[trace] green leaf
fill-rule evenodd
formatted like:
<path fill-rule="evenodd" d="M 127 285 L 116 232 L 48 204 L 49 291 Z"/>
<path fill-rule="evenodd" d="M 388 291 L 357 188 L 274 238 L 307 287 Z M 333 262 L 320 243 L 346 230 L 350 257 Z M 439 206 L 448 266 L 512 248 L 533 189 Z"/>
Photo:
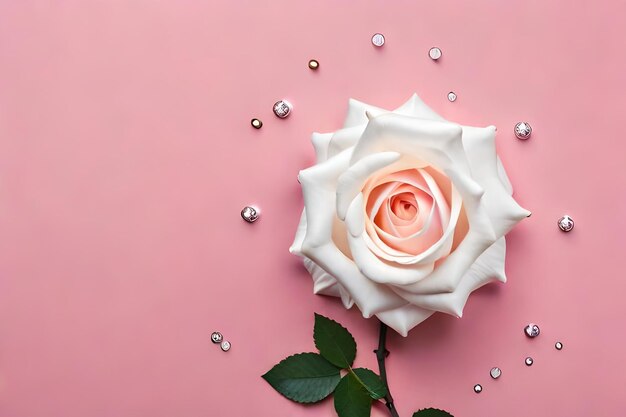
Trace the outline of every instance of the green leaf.
<path fill-rule="evenodd" d="M 339 417 L 370 417 L 371 409 L 372 400 L 368 392 L 351 372 L 342 378 L 334 392 L 334 407 Z"/>
<path fill-rule="evenodd" d="M 349 368 L 353 363 L 356 356 L 356 343 L 352 335 L 342 326 L 338 323 L 319 314 L 315 314 L 314 337 L 315 344 L 323 357 L 336 366 L 343 368 Z"/>
<path fill-rule="evenodd" d="M 423 409 L 418 411 L 413 414 L 413 417 L 453 417 L 451 414 L 443 410 L 432 408 L 426 408 L 428 409 Z"/>
<path fill-rule="evenodd" d="M 387 393 L 387 389 L 378 375 L 369 369 L 363 368 L 357 368 L 352 370 L 356 375 L 359 382 L 364 386 L 371 398 L 376 400 L 384 397 Z"/>
<path fill-rule="evenodd" d="M 330 363 L 320 355 L 316 353 L 301 353 L 286 358 L 272 368 L 272 369 L 262 376 L 273 388 L 286 397 L 294 401 L 302 403 L 310 403 L 317 402 L 323 399 L 333 392 L 337 386 L 340 380 L 340 376 L 339 369 Z"/>

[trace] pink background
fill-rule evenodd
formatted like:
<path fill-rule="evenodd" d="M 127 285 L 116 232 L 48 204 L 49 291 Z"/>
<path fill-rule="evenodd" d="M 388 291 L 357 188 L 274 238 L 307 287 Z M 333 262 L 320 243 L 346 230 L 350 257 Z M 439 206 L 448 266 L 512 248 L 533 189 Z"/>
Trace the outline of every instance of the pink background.
<path fill-rule="evenodd" d="M 556 416 L 623 415 L 626 410 L 624 246 L 626 201 L 626 143 L 623 139 L 626 78 L 624 1 L 595 2 L 547 1 L 341 1 L 291 2 L 129 1 L 1 1 L 0 6 L 0 417 L 334 416 L 331 401 L 306 408 L 282 398 L 259 377 L 275 363 L 292 352 L 312 350 L 313 311 L 331 316 L 350 328 L 359 343 L 358 366 L 375 367 L 376 322 L 344 309 L 338 300 L 313 295 L 310 277 L 288 250 L 303 204 L 295 175 L 314 160 L 309 133 L 331 131 L 341 124 L 349 96 L 384 107 L 396 107 L 415 92 L 445 117 L 461 123 L 499 126 L 498 146 L 521 203 L 534 213 L 509 235 L 508 284 L 487 286 L 471 297 L 462 320 L 439 314 L 413 330 L 407 339 L 391 334 L 388 365 L 392 390 L 403 417 L 423 406 L 443 407 L 460 417 L 551 415 Z M 292 101 L 295 110 L 286 121 L 272 116 L 271 105 L 282 97 Z M 239 210 L 250 202 L 262 208 L 262 219 L 252 226 L 241 221 Z M 511 130 L 518 120 L 528 120 L 535 130 L 530 141 L 516 141 Z M 226 354 L 208 340 L 212 330 L 220 330 L 234 347 Z M 576 230 L 566 235 L 557 229 L 556 220 L 566 212 L 576 220 Z M 541 336 L 531 341 L 521 331 L 529 320 L 541 325 Z M 387 42 L 380 50 L 369 43 L 373 32 L 384 32 Z M 435 64 L 426 54 L 433 44 L 443 48 L 443 58 Z M 263 119 L 264 128 L 255 131 L 248 123 L 253 116 Z M 499 381 L 488 378 L 492 365 L 504 370 Z M 306 67 L 308 59 L 317 58 L 322 66 L 316 73 Z M 445 98 L 451 89 L 459 95 L 455 104 Z M 527 354 L 536 359 L 533 367 L 523 365 Z M 552 347 L 557 339 L 566 345 L 560 353 Z M 485 388 L 479 396 L 471 390 L 477 382 Z M 378 405 L 372 415 L 387 415 Z"/>

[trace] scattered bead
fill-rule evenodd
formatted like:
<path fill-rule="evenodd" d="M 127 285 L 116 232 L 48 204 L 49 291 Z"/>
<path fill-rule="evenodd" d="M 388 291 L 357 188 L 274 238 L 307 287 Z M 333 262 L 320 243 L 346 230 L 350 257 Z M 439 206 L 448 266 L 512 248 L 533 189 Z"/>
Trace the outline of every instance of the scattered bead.
<path fill-rule="evenodd" d="M 456 101 L 457 97 L 457 95 L 453 92 L 449 92 L 447 96 L 449 101 L 452 102 Z"/>
<path fill-rule="evenodd" d="M 475 384 L 473 388 L 475 393 L 481 393 L 482 391 L 482 386 L 479 384 Z"/>
<path fill-rule="evenodd" d="M 540 330 L 539 326 L 533 323 L 529 323 L 524 329 L 524 331 L 527 337 L 531 338 L 535 338 L 536 337 L 540 334 Z"/>
<path fill-rule="evenodd" d="M 442 52 L 440 48 L 436 47 L 432 47 L 429 51 L 429 57 L 433 60 L 435 61 L 441 58 L 442 54 Z"/>
<path fill-rule="evenodd" d="M 532 132 L 532 128 L 531 125 L 527 122 L 518 122 L 515 126 L 514 128 L 514 132 L 516 137 L 521 140 L 526 140 L 530 138 Z"/>
<path fill-rule="evenodd" d="M 379 47 L 383 46 L 385 42 L 385 38 L 382 34 L 378 33 L 374 34 L 371 41 L 372 41 L 372 44 L 378 47 Z"/>
<path fill-rule="evenodd" d="M 497 379 L 501 376 L 502 372 L 500 368 L 496 367 L 494 367 L 490 370 L 490 374 L 491 378 L 496 379 Z"/>
<path fill-rule="evenodd" d="M 256 129 L 260 129 L 263 125 L 262 121 L 260 119 L 254 118 L 251 121 L 251 125 Z"/>
<path fill-rule="evenodd" d="M 525 364 L 528 366 L 532 366 L 534 362 L 532 358 L 531 357 L 527 357 L 525 360 Z"/>
<path fill-rule="evenodd" d="M 249 206 L 246 206 L 241 212 L 241 216 L 246 222 L 251 223 L 255 222 L 259 217 L 258 211 L 254 208 Z"/>
<path fill-rule="evenodd" d="M 231 349 L 231 343 L 228 341 L 223 341 L 220 346 L 223 351 L 225 352 Z"/>
<path fill-rule="evenodd" d="M 276 116 L 280 118 L 286 118 L 291 113 L 292 107 L 292 106 L 288 101 L 284 100 L 280 100 L 275 103 L 273 107 L 273 111 Z"/>
<path fill-rule="evenodd" d="M 562 350 L 563 348 L 563 344 L 560 342 L 556 342 L 555 344 L 555 348 L 558 350 Z"/>
<path fill-rule="evenodd" d="M 557 224 L 558 224 L 559 229 L 564 232 L 570 232 L 574 227 L 574 222 L 573 220 L 570 216 L 566 215 L 559 219 Z"/>
<path fill-rule="evenodd" d="M 213 332 L 211 335 L 211 339 L 213 343 L 218 343 L 222 342 L 223 338 L 222 334 L 219 332 Z"/>
<path fill-rule="evenodd" d="M 317 70 L 319 67 L 319 63 L 317 60 L 313 59 L 310 59 L 308 63 L 308 67 L 313 70 Z"/>

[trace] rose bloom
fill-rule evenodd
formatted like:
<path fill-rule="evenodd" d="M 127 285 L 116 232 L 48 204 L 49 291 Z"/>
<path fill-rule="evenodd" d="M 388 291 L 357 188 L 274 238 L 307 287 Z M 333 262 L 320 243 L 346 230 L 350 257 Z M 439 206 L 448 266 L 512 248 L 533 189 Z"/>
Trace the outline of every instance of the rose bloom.
<path fill-rule="evenodd" d="M 504 266 L 506 246 L 504 236 L 513 226 L 531 214 L 512 199 L 512 188 L 496 152 L 495 143 L 496 129 L 492 126 L 483 128 L 463 126 L 445 120 L 415 96 L 393 112 L 351 100 L 343 128 L 333 133 L 314 133 L 312 137 L 318 163 L 299 174 L 305 206 L 291 252 L 303 257 L 305 266 L 313 277 L 315 293 L 340 297 L 346 309 L 356 304 L 366 319 L 374 315 L 402 335 L 437 311 L 460 317 L 470 293 L 491 281 L 506 281 Z"/>

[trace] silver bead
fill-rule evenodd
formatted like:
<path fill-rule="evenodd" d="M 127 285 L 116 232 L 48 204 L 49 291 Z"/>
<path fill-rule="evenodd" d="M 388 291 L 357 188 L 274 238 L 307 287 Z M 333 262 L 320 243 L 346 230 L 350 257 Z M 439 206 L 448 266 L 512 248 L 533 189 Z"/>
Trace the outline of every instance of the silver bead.
<path fill-rule="evenodd" d="M 447 96 L 447 97 L 450 102 L 452 102 L 456 101 L 457 97 L 456 93 L 453 92 L 449 92 Z"/>
<path fill-rule="evenodd" d="M 292 110 L 292 104 L 285 100 L 280 100 L 275 103 L 273 107 L 273 111 L 276 116 L 280 118 L 284 118 L 288 117 Z"/>
<path fill-rule="evenodd" d="M 373 35 L 371 40 L 373 45 L 379 47 L 383 46 L 385 42 L 385 38 L 382 34 L 378 33 L 377 33 Z"/>
<path fill-rule="evenodd" d="M 569 216 L 565 215 L 559 219 L 557 224 L 558 224 L 559 229 L 564 232 L 570 232 L 574 227 L 574 223 L 573 219 Z"/>
<path fill-rule="evenodd" d="M 496 379 L 497 379 L 501 376 L 502 372 L 500 368 L 496 367 L 494 367 L 490 370 L 490 374 L 491 378 Z"/>
<path fill-rule="evenodd" d="M 525 360 L 525 364 L 528 366 L 532 366 L 534 362 L 532 358 L 531 357 L 527 357 Z"/>
<path fill-rule="evenodd" d="M 436 47 L 432 47 L 429 51 L 429 56 L 431 59 L 436 61 L 437 60 L 441 58 L 442 54 L 442 52 L 440 48 Z"/>
<path fill-rule="evenodd" d="M 258 220 L 259 216 L 258 212 L 254 207 L 246 206 L 241 212 L 241 216 L 246 222 L 251 223 L 256 222 L 254 221 Z"/>
<path fill-rule="evenodd" d="M 214 343 L 218 343 L 222 342 L 223 338 L 223 335 L 219 332 L 213 332 L 211 335 L 211 341 Z"/>
<path fill-rule="evenodd" d="M 482 386 L 479 384 L 475 384 L 473 388 L 475 393 L 479 393 L 482 392 Z"/>
<path fill-rule="evenodd" d="M 260 129 L 263 125 L 262 121 L 260 119 L 254 118 L 251 121 L 251 125 L 256 129 Z"/>
<path fill-rule="evenodd" d="M 228 341 L 223 341 L 220 346 L 223 351 L 225 352 L 231 349 L 231 343 Z"/>
<path fill-rule="evenodd" d="M 313 70 L 317 70 L 319 67 L 319 63 L 317 60 L 313 59 L 310 59 L 308 63 L 308 67 Z"/>
<path fill-rule="evenodd" d="M 527 337 L 532 338 L 536 337 L 540 334 L 540 330 L 539 326 L 533 323 L 529 323 L 524 329 L 524 331 Z"/>
<path fill-rule="evenodd" d="M 556 342 L 555 344 L 555 348 L 558 350 L 562 350 L 563 346 L 564 345 L 560 342 Z"/>
<path fill-rule="evenodd" d="M 530 138 L 532 132 L 532 128 L 530 124 L 527 122 L 519 122 L 515 125 L 514 130 L 515 135 L 518 139 L 525 140 L 529 138 Z"/>

